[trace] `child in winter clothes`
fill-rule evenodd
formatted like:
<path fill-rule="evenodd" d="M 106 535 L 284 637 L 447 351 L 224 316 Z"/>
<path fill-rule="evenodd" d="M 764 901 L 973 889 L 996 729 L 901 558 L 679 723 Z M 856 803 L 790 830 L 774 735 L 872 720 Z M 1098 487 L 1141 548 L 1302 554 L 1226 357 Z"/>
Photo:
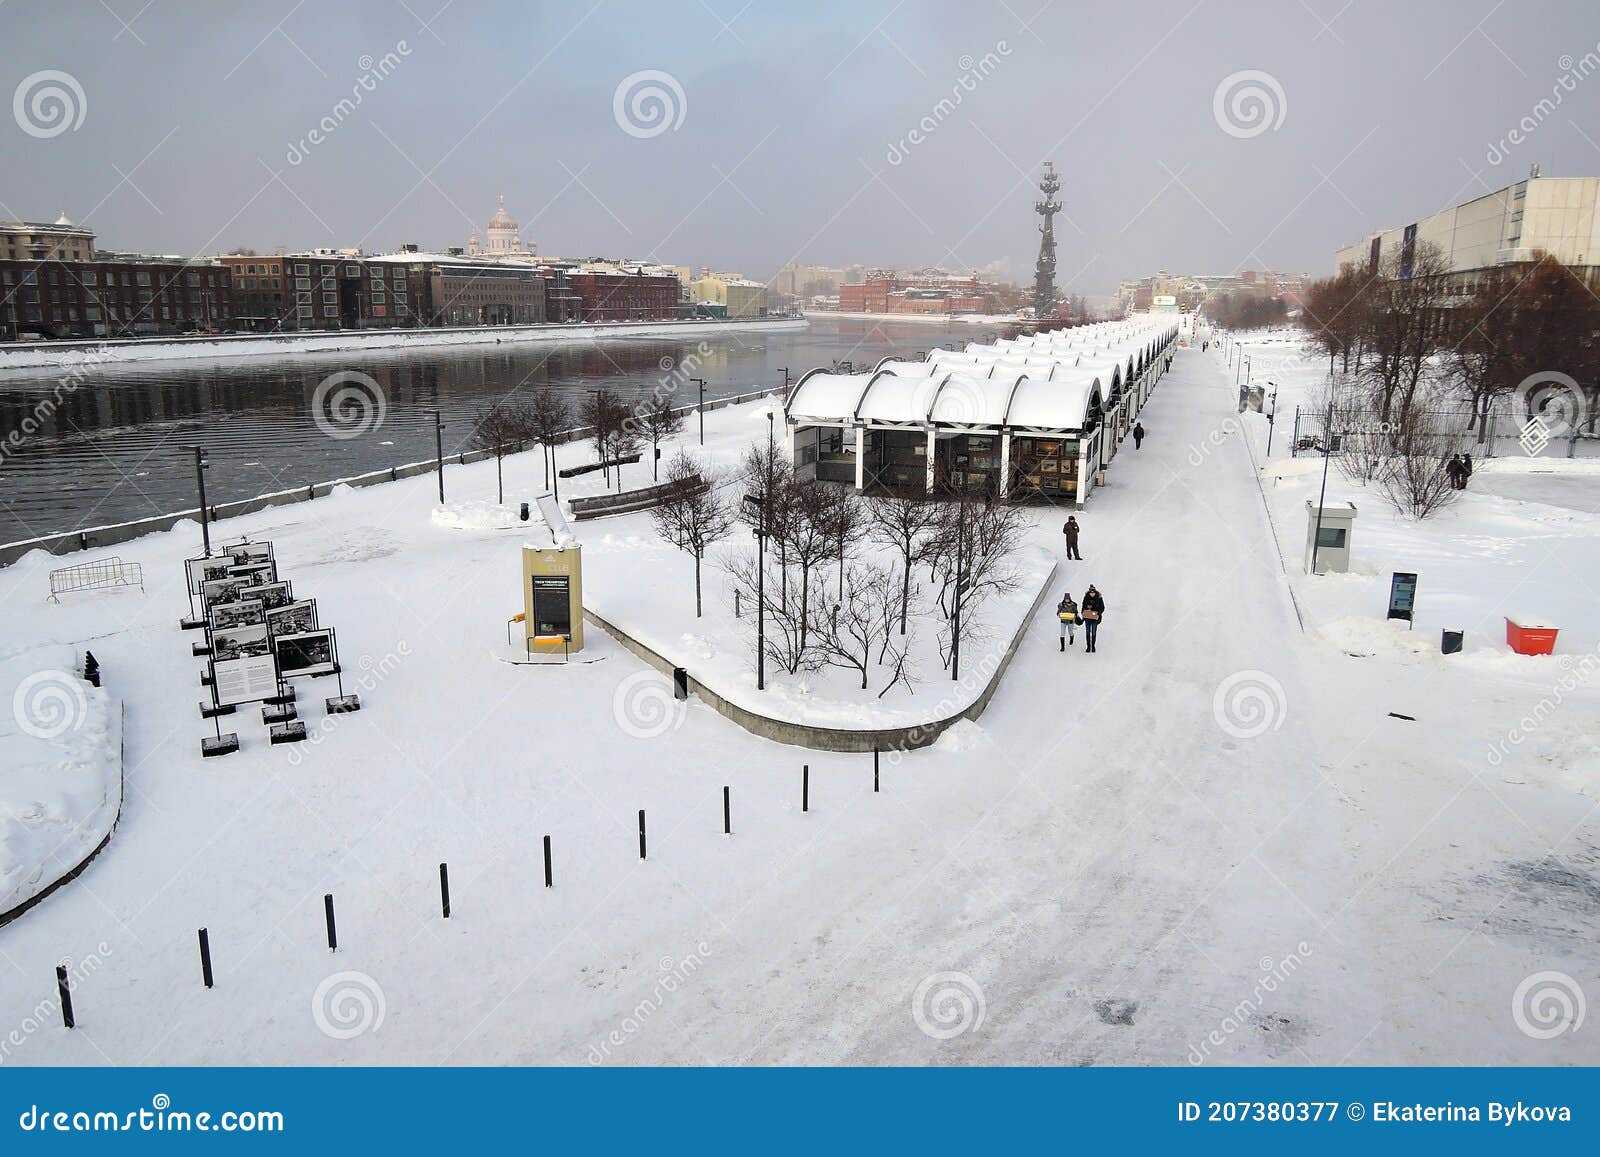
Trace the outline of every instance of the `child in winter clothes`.
<path fill-rule="evenodd" d="M 1075 627 L 1078 621 L 1078 607 L 1068 591 L 1058 605 L 1058 617 L 1060 624 L 1060 650 L 1064 652 L 1066 646 L 1070 643 L 1075 643 Z"/>

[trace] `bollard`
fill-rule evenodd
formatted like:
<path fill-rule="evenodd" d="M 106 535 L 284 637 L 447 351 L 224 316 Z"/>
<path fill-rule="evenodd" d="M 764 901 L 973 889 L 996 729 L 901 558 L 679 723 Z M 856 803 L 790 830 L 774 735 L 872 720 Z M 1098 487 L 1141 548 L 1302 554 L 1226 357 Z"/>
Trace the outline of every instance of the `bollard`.
<path fill-rule="evenodd" d="M 553 887 L 551 851 L 551 839 L 549 835 L 544 835 L 543 840 L 544 871 L 545 888 Z"/>
<path fill-rule="evenodd" d="M 334 909 L 334 902 L 332 894 L 325 894 L 324 900 L 325 906 L 325 919 L 327 934 L 328 947 L 330 951 L 337 951 L 337 942 Z"/>
<path fill-rule="evenodd" d="M 723 803 L 724 835 L 731 835 L 730 787 L 724 785 L 723 790 Z"/>
<path fill-rule="evenodd" d="M 61 1012 L 64 1026 L 69 1029 L 75 1028 L 75 1018 L 68 979 L 66 966 L 58 964 L 55 969 L 61 1006 Z"/>
<path fill-rule="evenodd" d="M 880 789 L 879 787 L 880 755 L 879 750 L 875 747 L 873 753 L 873 789 L 874 793 L 878 793 Z"/>
<path fill-rule="evenodd" d="M 207 928 L 200 928 L 198 932 L 199 947 L 204 987 L 208 989 L 213 988 L 213 974 L 208 932 Z"/>
<path fill-rule="evenodd" d="M 451 914 L 448 872 L 447 864 L 442 862 L 439 865 L 439 873 L 442 915 L 443 919 L 449 919 Z"/>
<path fill-rule="evenodd" d="M 809 765 L 803 765 L 802 812 L 809 812 Z"/>
<path fill-rule="evenodd" d="M 642 861 L 647 858 L 646 839 L 646 826 L 645 813 L 644 809 L 640 809 L 638 813 L 639 857 Z"/>

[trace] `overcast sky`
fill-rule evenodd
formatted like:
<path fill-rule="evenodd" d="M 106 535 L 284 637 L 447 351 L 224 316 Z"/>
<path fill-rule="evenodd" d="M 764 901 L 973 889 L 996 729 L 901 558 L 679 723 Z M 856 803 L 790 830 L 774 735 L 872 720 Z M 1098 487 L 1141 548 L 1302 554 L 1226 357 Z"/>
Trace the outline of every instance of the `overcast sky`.
<path fill-rule="evenodd" d="M 1062 174 L 1059 285 L 1092 294 L 1157 269 L 1210 273 L 1262 267 L 1326 273 L 1337 245 L 1513 181 L 1538 160 L 1547 175 L 1600 174 L 1600 74 L 1576 78 L 1600 61 L 1600 7 L 1590 4 L 1288 0 L 1266 3 L 923 3 L 888 0 L 772 5 L 733 0 L 530 4 L 387 0 L 339 4 L 265 0 L 235 6 L 186 0 L 0 0 L 0 78 L 13 115 L 0 119 L 0 217 L 87 220 L 107 247 L 167 253 L 357 245 L 372 251 L 461 244 L 503 193 L 526 238 L 553 256 L 627 255 L 769 276 L 783 263 L 979 266 L 1006 260 L 1011 278 L 1029 280 L 1038 242 L 1032 210 L 1039 164 L 1052 159 Z M 1528 117 L 1524 143 L 1506 139 Z"/>

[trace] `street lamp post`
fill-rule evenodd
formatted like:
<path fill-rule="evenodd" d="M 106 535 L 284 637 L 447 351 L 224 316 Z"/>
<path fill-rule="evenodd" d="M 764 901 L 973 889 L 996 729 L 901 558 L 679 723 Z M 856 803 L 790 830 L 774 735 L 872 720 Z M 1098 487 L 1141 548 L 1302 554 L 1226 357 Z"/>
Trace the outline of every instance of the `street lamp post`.
<path fill-rule="evenodd" d="M 698 400 L 699 444 L 704 447 L 704 391 L 706 383 L 703 378 L 691 378 L 690 381 L 698 386 Z"/>
<path fill-rule="evenodd" d="M 1319 555 L 1322 524 L 1322 515 L 1325 498 L 1332 439 L 1333 402 L 1330 396 L 1327 420 L 1324 430 L 1324 446 L 1323 450 L 1324 462 L 1313 542 L 1313 550 L 1311 562 L 1311 574 L 1315 575 Z"/>
<path fill-rule="evenodd" d="M 210 557 L 211 549 L 209 537 L 209 512 L 205 484 L 205 471 L 210 467 L 203 447 L 193 447 L 200 512 L 200 517 L 205 555 Z"/>
<path fill-rule="evenodd" d="M 442 411 L 438 409 L 429 409 L 424 412 L 432 414 L 435 420 L 436 446 L 436 468 L 438 487 L 439 502 L 442 507 L 446 503 L 443 470 L 442 433 L 444 426 L 442 419 Z"/>
<path fill-rule="evenodd" d="M 1273 435 L 1275 428 L 1275 419 L 1277 388 L 1276 382 L 1268 382 L 1273 388 L 1268 404 L 1269 437 L 1266 452 L 1267 458 L 1270 460 Z"/>

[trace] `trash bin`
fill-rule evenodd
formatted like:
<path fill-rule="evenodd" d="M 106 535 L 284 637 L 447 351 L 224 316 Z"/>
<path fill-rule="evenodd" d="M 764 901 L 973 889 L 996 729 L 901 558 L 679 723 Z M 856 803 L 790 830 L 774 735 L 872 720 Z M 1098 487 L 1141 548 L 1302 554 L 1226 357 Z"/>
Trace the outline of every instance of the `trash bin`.
<path fill-rule="evenodd" d="M 682 667 L 675 667 L 673 672 L 674 692 L 675 699 L 685 701 L 688 697 L 688 674 L 686 669 Z"/>
<path fill-rule="evenodd" d="M 530 518 L 530 504 L 524 501 L 520 506 L 520 521 L 527 522 Z"/>
<path fill-rule="evenodd" d="M 1463 631 L 1445 629 L 1442 633 L 1441 652 L 1446 655 L 1460 653 L 1463 646 L 1464 635 Z"/>
<path fill-rule="evenodd" d="M 1522 623 L 1507 617 L 1506 622 L 1506 642 L 1515 653 L 1525 655 L 1551 655 L 1558 635 L 1559 628 L 1538 624 Z"/>

